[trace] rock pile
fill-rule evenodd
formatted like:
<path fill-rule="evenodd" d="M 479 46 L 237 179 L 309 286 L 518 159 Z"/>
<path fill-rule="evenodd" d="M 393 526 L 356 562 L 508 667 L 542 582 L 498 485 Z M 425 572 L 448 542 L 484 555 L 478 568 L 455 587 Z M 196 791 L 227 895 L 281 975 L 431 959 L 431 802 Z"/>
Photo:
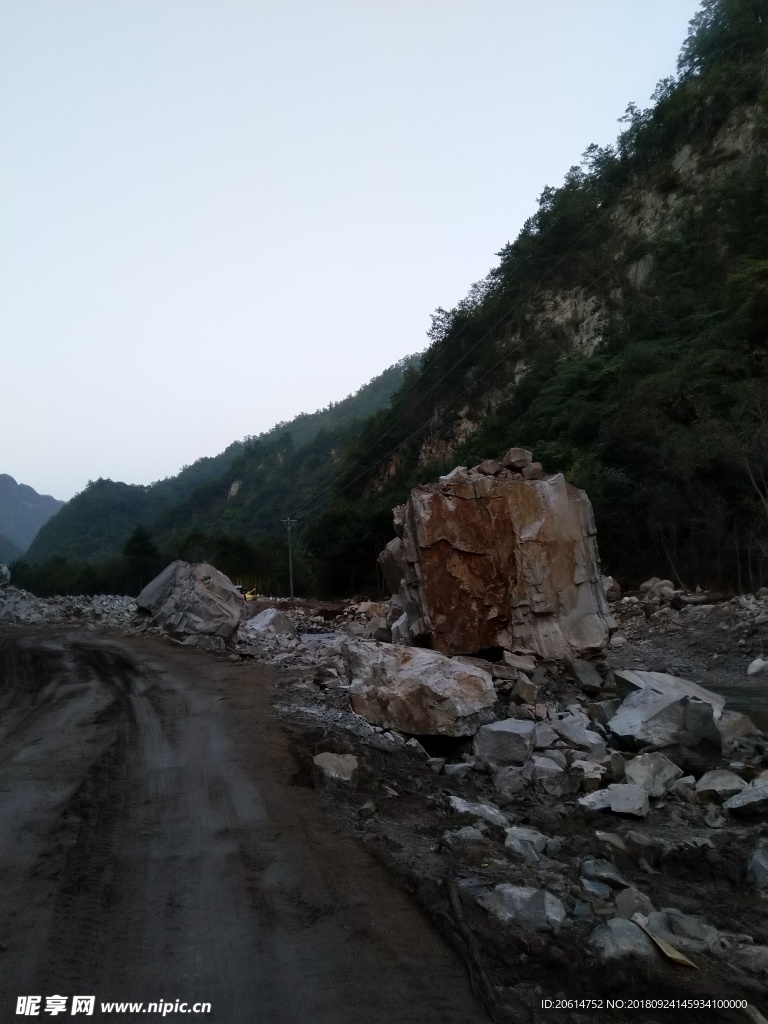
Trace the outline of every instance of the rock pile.
<path fill-rule="evenodd" d="M 439 884 L 447 862 L 455 872 L 464 912 L 484 944 L 496 943 L 490 958 L 532 956 L 561 941 L 573 963 L 622 965 L 651 974 L 690 957 L 723 985 L 763 973 L 768 965 L 768 933 L 761 930 L 759 909 L 750 917 L 756 889 L 768 889 L 768 842 L 760 834 L 768 807 L 768 745 L 754 727 L 735 730 L 723 698 L 695 682 L 669 673 L 608 670 L 605 663 L 548 663 L 532 655 L 509 655 L 499 662 L 359 640 L 339 633 L 295 636 L 274 633 L 258 640 L 263 657 L 269 644 L 291 671 L 279 687 L 278 712 L 295 727 L 304 720 L 309 735 L 323 736 L 322 754 L 315 754 L 311 774 L 337 814 L 346 796 L 357 827 L 413 879 L 416 890 L 429 892 L 430 870 Z M 455 669 L 474 671 L 489 701 L 480 713 L 456 714 L 456 695 L 427 692 L 432 677 L 450 679 Z M 348 783 L 341 786 L 335 770 L 354 751 Z M 749 888 L 737 910 L 728 906 L 727 892 L 740 893 Z M 431 727 L 450 745 L 429 747 Z M 653 728 L 660 743 L 647 744 L 646 729 Z M 707 885 L 717 894 L 711 913 Z"/>
<path fill-rule="evenodd" d="M 550 660 L 604 648 L 614 624 L 601 582 L 592 508 L 585 493 L 567 484 L 561 474 L 547 476 L 524 449 L 511 449 L 500 462 L 488 460 L 469 470 L 460 466 L 436 483 L 413 488 L 407 503 L 394 510 L 396 538 L 387 545 L 379 560 L 387 583 L 394 595 L 387 620 L 394 641 L 426 643 L 444 654 L 470 654 L 496 647 L 532 652 Z"/>
<path fill-rule="evenodd" d="M 73 596 L 58 596 L 46 599 L 39 598 L 29 592 L 6 585 L 0 592 L 0 625 L 31 625 L 54 624 L 72 622 L 90 624 L 100 624 L 120 628 L 128 626 L 133 620 L 136 612 L 136 603 L 132 598 L 117 595 Z"/>

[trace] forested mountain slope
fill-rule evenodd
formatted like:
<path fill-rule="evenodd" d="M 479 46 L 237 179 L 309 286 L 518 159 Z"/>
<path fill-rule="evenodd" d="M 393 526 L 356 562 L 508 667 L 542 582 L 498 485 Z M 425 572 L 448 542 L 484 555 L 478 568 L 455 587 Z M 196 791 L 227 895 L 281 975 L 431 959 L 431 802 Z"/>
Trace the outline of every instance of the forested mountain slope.
<path fill-rule="evenodd" d="M 211 536 L 246 534 L 251 538 L 281 531 L 280 518 L 287 515 L 293 502 L 316 487 L 318 479 L 327 480 L 342 447 L 350 443 L 364 418 L 388 403 L 401 382 L 407 367 L 416 365 L 419 357 L 411 356 L 392 366 L 348 397 L 312 414 L 301 414 L 291 421 L 280 423 L 262 435 L 234 442 L 215 458 L 201 458 L 174 476 L 147 486 L 133 485 L 102 479 L 90 482 L 39 532 L 24 559 L 35 564 L 54 558 L 97 562 L 119 555 L 136 525 L 143 525 L 164 548 L 180 545 L 187 535 L 203 531 Z"/>
<path fill-rule="evenodd" d="M 333 504 L 312 522 L 319 508 L 307 507 L 306 543 L 318 560 L 327 589 L 354 587 L 370 578 L 369 550 L 391 536 L 390 509 L 413 486 L 456 464 L 470 465 L 516 445 L 529 446 L 548 471 L 561 470 L 593 499 L 604 566 L 627 581 L 661 571 L 692 585 L 701 582 L 754 588 L 768 581 L 768 6 L 763 0 L 705 0 L 681 51 L 677 75 L 659 83 L 650 109 L 627 108 L 625 127 L 614 147 L 590 146 L 559 188 L 544 188 L 537 210 L 513 241 L 498 252 L 499 262 L 456 308 L 434 314 L 431 340 L 420 369 L 394 397 L 389 409 L 372 418 L 340 468 Z"/>

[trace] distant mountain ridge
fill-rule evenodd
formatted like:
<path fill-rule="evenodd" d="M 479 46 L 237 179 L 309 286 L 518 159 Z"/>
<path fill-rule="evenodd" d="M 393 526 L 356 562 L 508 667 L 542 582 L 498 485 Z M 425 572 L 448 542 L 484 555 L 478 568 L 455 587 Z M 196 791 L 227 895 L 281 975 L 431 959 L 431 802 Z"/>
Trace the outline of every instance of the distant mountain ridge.
<path fill-rule="evenodd" d="M 0 474 L 0 561 L 11 561 L 25 552 L 32 542 L 39 530 L 65 503 L 48 495 L 41 495 L 28 485 L 19 483 L 8 474 Z"/>
<path fill-rule="evenodd" d="M 280 517 L 290 514 L 300 498 L 327 484 L 342 450 L 353 443 L 364 420 L 387 406 L 409 371 L 415 372 L 419 356 L 408 356 L 391 366 L 353 394 L 311 414 L 303 413 L 291 420 L 279 423 L 264 433 L 234 442 L 214 458 L 201 458 L 175 476 L 144 486 L 103 479 L 92 481 L 43 527 L 25 554 L 25 562 L 40 563 L 52 558 L 98 562 L 119 554 L 135 526 L 145 526 L 159 543 L 170 546 L 195 529 L 217 534 L 258 536 L 281 532 Z"/>

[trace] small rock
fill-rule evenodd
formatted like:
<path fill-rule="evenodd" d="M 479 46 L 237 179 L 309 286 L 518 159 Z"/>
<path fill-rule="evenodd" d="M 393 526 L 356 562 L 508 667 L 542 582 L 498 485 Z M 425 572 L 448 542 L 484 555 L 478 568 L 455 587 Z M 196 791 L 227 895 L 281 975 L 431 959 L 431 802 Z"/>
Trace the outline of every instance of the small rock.
<path fill-rule="evenodd" d="M 491 845 L 482 833 L 476 827 L 466 826 L 459 829 L 445 833 L 441 839 L 441 846 L 455 853 L 460 853 L 466 858 L 470 860 L 484 861 L 492 851 Z"/>
<path fill-rule="evenodd" d="M 510 767 L 501 768 L 494 776 L 494 789 L 500 802 L 504 804 L 512 803 L 515 797 L 524 792 L 530 781 L 530 776 L 524 767 Z"/>
<path fill-rule="evenodd" d="M 768 667 L 768 661 L 758 657 L 750 663 L 747 669 L 747 675 L 750 676 L 764 672 Z"/>
<path fill-rule="evenodd" d="M 533 684 L 527 677 L 521 674 L 521 675 L 514 687 L 512 693 L 512 698 L 516 703 L 530 705 L 535 705 L 538 698 L 538 687 Z"/>
<path fill-rule="evenodd" d="M 559 856 L 562 851 L 563 845 L 563 840 L 557 836 L 552 838 L 548 839 L 545 848 L 545 853 L 548 858 L 555 858 Z"/>
<path fill-rule="evenodd" d="M 469 815 L 475 818 L 479 818 L 503 829 L 507 829 L 509 824 L 504 815 L 499 808 L 489 804 L 467 801 L 452 795 L 449 799 L 449 804 L 454 813 Z"/>
<path fill-rule="evenodd" d="M 650 866 L 658 863 L 662 851 L 662 847 L 659 841 L 636 831 L 628 831 L 625 836 L 624 841 L 628 855 L 636 863 L 644 859 Z"/>
<path fill-rule="evenodd" d="M 726 820 L 717 807 L 713 804 L 709 804 L 706 810 L 704 817 L 705 824 L 711 828 L 721 828 L 726 824 Z"/>
<path fill-rule="evenodd" d="M 604 964 L 626 959 L 651 963 L 655 961 L 657 955 L 653 943 L 643 930 L 635 923 L 620 917 L 615 917 L 601 925 L 590 935 L 590 944 Z"/>
<path fill-rule="evenodd" d="M 543 721 L 536 722 L 534 733 L 534 748 L 538 750 L 550 748 L 554 746 L 558 739 L 558 735 L 550 725 Z"/>
<path fill-rule="evenodd" d="M 621 699 L 612 699 L 604 701 L 593 702 L 586 706 L 591 719 L 595 722 L 601 725 L 607 725 L 609 721 L 617 712 L 621 704 Z"/>
<path fill-rule="evenodd" d="M 496 475 L 501 472 L 504 467 L 498 462 L 495 460 L 489 459 L 482 462 L 475 467 L 476 470 L 482 474 L 492 476 Z"/>
<path fill-rule="evenodd" d="M 748 876 L 753 883 L 760 888 L 768 887 L 768 839 L 762 837 L 758 841 L 748 861 Z"/>
<path fill-rule="evenodd" d="M 535 657 L 516 654 L 505 650 L 503 655 L 504 661 L 508 666 L 524 673 L 533 673 L 536 667 Z"/>
<path fill-rule="evenodd" d="M 580 787 L 583 792 L 593 792 L 600 788 L 605 768 L 601 765 L 591 762 L 576 759 L 571 764 L 572 770 L 576 772 L 580 778 Z"/>
<path fill-rule="evenodd" d="M 295 627 L 289 618 L 277 608 L 268 608 L 249 620 L 241 626 L 241 634 L 253 635 L 268 632 L 271 628 L 275 633 L 293 636 L 296 632 Z"/>
<path fill-rule="evenodd" d="M 376 814 L 377 809 L 373 800 L 367 800 L 358 810 L 358 814 L 362 819 L 367 819 Z"/>
<path fill-rule="evenodd" d="M 518 448 L 510 448 L 501 460 L 502 467 L 521 470 L 532 463 L 533 459 L 532 453 L 526 449 Z"/>
<path fill-rule="evenodd" d="M 734 711 L 724 710 L 716 723 L 720 735 L 723 747 L 727 747 L 742 737 L 755 734 L 759 731 L 752 721 L 747 715 Z"/>
<path fill-rule="evenodd" d="M 600 761 L 606 756 L 606 747 L 605 742 L 599 734 L 587 728 L 584 719 L 588 722 L 585 716 L 571 714 L 551 724 L 553 728 L 569 745 L 587 751 L 586 757 L 591 760 Z"/>
<path fill-rule="evenodd" d="M 483 759 L 500 765 L 523 764 L 527 761 L 533 751 L 535 725 L 531 721 L 516 719 L 507 719 L 479 727 L 473 742 L 473 753 Z"/>
<path fill-rule="evenodd" d="M 640 913 L 646 915 L 653 913 L 655 909 L 649 897 L 634 887 L 629 887 L 621 891 L 616 898 L 616 916 L 630 920 L 635 913 Z"/>
<path fill-rule="evenodd" d="M 600 789 L 579 798 L 577 802 L 578 807 L 586 813 L 596 813 L 610 810 L 610 796 L 607 789 Z"/>
<path fill-rule="evenodd" d="M 608 766 L 613 783 L 620 783 L 624 781 L 626 776 L 626 759 L 619 753 L 614 751 L 609 754 Z"/>
<path fill-rule="evenodd" d="M 723 807 L 731 813 L 740 814 L 760 813 L 768 810 L 768 780 L 757 779 L 735 795 L 724 801 Z"/>
<path fill-rule="evenodd" d="M 557 897 L 545 890 L 502 883 L 481 899 L 481 903 L 489 913 L 504 923 L 513 923 L 540 931 L 556 930 L 565 921 L 566 915 L 565 907 Z"/>
<path fill-rule="evenodd" d="M 607 884 L 588 878 L 582 876 L 581 881 L 582 889 L 588 894 L 606 902 L 610 900 L 612 895 L 612 890 Z"/>
<path fill-rule="evenodd" d="M 714 801 L 720 803 L 747 788 L 747 783 L 733 772 L 722 769 L 717 769 L 706 772 L 695 786 L 697 798 L 702 802 L 708 803 Z"/>
<path fill-rule="evenodd" d="M 691 775 L 680 778 L 674 781 L 670 786 L 668 792 L 671 795 L 684 802 L 691 804 L 696 804 L 695 777 Z"/>
<path fill-rule="evenodd" d="M 626 856 L 627 852 L 626 846 L 620 836 L 615 833 L 596 830 L 595 836 L 601 848 L 612 856 L 618 854 Z"/>
<path fill-rule="evenodd" d="M 538 480 L 542 479 L 544 475 L 542 463 L 538 462 L 534 462 L 522 468 L 522 473 L 525 480 Z"/>
<path fill-rule="evenodd" d="M 602 859 L 585 859 L 581 865 L 581 873 L 586 878 L 598 881 L 617 889 L 630 888 L 629 884 L 614 865 L 610 861 Z"/>
<path fill-rule="evenodd" d="M 324 752 L 315 756 L 313 760 L 313 775 L 316 785 L 335 785 L 340 784 L 354 787 L 357 783 L 358 767 L 358 760 L 354 755 L 346 754 L 336 754 L 329 752 Z"/>
<path fill-rule="evenodd" d="M 549 841 L 548 837 L 544 835 L 536 829 L 522 826 L 514 826 L 506 829 L 507 838 L 505 842 L 505 846 L 510 846 L 512 840 L 529 843 L 538 855 L 543 853 Z"/>
<path fill-rule="evenodd" d="M 608 795 L 610 809 L 613 813 L 644 817 L 648 814 L 650 809 L 647 794 L 643 788 L 632 784 L 610 784 L 605 791 Z"/>
<path fill-rule="evenodd" d="M 573 658 L 568 658 L 566 663 L 571 675 L 581 688 L 587 693 L 599 693 L 603 685 L 603 681 L 600 674 L 591 663 L 583 659 Z"/>
<path fill-rule="evenodd" d="M 664 796 L 671 783 L 683 775 L 682 770 L 661 753 L 656 752 L 637 756 L 627 763 L 625 770 L 626 779 L 628 783 L 642 787 L 650 797 L 660 798 Z"/>

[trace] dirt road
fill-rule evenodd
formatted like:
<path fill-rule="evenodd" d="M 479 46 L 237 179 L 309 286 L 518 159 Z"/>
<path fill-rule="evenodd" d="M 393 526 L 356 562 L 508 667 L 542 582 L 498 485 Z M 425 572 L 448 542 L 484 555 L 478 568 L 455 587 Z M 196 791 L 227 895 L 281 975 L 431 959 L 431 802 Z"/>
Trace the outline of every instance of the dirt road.
<path fill-rule="evenodd" d="M 69 1020 L 72 995 L 95 995 L 94 1020 L 130 1020 L 135 1014 L 100 1011 L 107 1001 L 211 1003 L 210 1014 L 168 1014 L 165 1019 L 205 1020 L 219 1024 L 466 1024 L 486 1020 L 470 995 L 463 966 L 403 892 L 363 848 L 337 834 L 307 789 L 291 784 L 295 768 L 286 742 L 269 710 L 273 678 L 266 670 L 145 639 L 108 638 L 91 632 L 31 631 L 0 635 L 0 1021 L 15 1020 L 17 996 L 40 995 L 43 1019 L 47 996 L 66 995 Z M 142 1008 L 139 1020 L 164 1019 Z"/>

